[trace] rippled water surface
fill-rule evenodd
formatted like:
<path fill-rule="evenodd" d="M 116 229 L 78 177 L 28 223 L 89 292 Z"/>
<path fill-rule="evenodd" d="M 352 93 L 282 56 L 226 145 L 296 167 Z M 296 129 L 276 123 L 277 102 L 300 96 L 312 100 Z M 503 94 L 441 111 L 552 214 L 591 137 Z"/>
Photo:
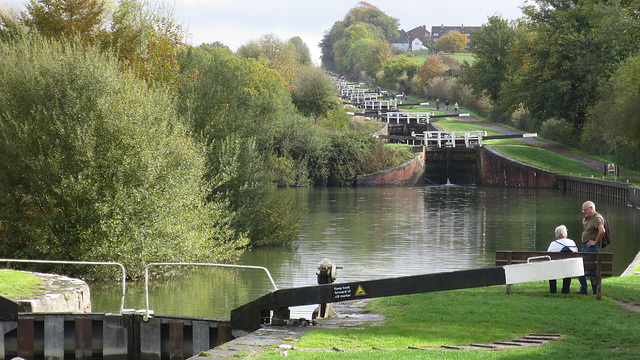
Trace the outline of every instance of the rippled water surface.
<path fill-rule="evenodd" d="M 455 186 L 430 186 L 426 187 L 316 188 L 291 190 L 299 203 L 308 207 L 300 238 L 294 247 L 259 249 L 243 254 L 241 264 L 264 266 L 268 268 L 279 288 L 316 285 L 316 266 L 325 257 L 343 268 L 338 271 L 338 282 L 344 282 L 487 267 L 493 266 L 495 250 L 545 250 L 554 237 L 554 228 L 562 223 L 568 227 L 570 237 L 580 243 L 581 227 L 581 205 L 587 198 L 577 193 L 564 193 L 551 190 L 502 189 Z M 150 306 L 156 313 L 221 318 L 228 318 L 230 310 L 274 290 L 264 272 L 256 270 L 206 269 L 196 270 L 187 276 L 167 281 L 152 281 L 150 285 Z M 606 199 L 596 200 L 597 209 L 608 217 L 612 227 L 613 243 L 605 250 L 614 252 L 614 273 L 621 274 L 639 251 L 640 210 Z M 110 288 L 92 288 L 93 311 L 119 311 L 119 290 L 117 286 Z M 145 309 L 144 284 L 128 287 L 125 308 Z M 293 309 L 293 317 L 311 317 L 309 307 Z"/>

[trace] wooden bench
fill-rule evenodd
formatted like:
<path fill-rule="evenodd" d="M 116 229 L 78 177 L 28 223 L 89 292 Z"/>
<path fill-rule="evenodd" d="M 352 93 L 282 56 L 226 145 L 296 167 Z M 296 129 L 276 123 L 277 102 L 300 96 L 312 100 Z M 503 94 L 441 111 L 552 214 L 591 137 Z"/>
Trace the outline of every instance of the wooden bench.
<path fill-rule="evenodd" d="M 584 270 L 586 275 L 588 271 L 595 272 L 595 281 L 597 281 L 597 300 L 602 300 L 601 286 L 603 277 L 611 277 L 613 274 L 613 253 L 609 252 L 588 253 L 576 252 L 578 253 L 568 252 L 525 251 L 513 251 L 497 250 L 495 266 L 502 266 L 523 263 L 527 263 L 528 258 L 548 256 L 552 260 L 580 257 L 584 258 Z M 511 294 L 511 285 L 507 285 L 507 293 Z"/>

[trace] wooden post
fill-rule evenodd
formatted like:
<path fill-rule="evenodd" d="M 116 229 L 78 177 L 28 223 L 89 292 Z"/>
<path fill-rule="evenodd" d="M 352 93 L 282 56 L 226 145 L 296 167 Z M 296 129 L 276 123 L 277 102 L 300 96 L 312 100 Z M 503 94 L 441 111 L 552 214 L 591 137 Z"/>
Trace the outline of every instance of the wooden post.
<path fill-rule="evenodd" d="M 507 265 L 511 265 L 512 263 L 512 253 L 513 252 L 509 251 L 506 254 L 507 260 L 506 258 L 507 264 Z M 508 285 L 507 286 L 507 294 L 511 295 L 511 284 L 510 284 Z"/>
<path fill-rule="evenodd" d="M 601 253 L 597 253 L 597 269 L 595 278 L 597 282 L 597 287 L 596 285 L 597 291 L 597 300 L 602 300 L 601 284 L 602 282 L 602 260 L 600 254 Z"/>
<path fill-rule="evenodd" d="M 34 318 L 28 317 L 30 318 L 22 318 L 18 319 L 17 338 L 17 356 L 26 359 L 33 359 L 35 354 L 34 349 Z"/>

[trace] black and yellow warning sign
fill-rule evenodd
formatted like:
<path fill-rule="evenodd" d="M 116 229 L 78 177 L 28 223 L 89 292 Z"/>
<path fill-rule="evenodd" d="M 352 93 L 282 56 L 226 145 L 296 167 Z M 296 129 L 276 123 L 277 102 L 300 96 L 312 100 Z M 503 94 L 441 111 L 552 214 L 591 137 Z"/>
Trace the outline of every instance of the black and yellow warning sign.
<path fill-rule="evenodd" d="M 356 286 L 354 284 L 349 284 L 347 285 L 336 285 L 332 287 L 332 296 L 334 300 L 346 300 L 358 297 L 368 296 L 369 295 L 361 283 Z"/>

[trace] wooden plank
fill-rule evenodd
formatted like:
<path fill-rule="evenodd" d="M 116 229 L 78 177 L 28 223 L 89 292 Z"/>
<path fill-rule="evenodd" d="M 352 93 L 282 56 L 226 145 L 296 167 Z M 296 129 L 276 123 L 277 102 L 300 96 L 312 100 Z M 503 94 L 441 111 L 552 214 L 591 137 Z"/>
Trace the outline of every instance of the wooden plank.
<path fill-rule="evenodd" d="M 609 252 L 587 253 L 579 252 L 575 253 L 571 252 L 557 252 L 535 251 L 512 251 L 496 250 L 496 260 L 506 260 L 510 255 L 512 261 L 521 260 L 527 261 L 526 260 L 531 257 L 548 255 L 553 259 L 559 259 L 573 257 L 583 257 L 585 260 L 596 261 L 598 257 L 604 262 L 613 262 L 613 253 Z"/>
<path fill-rule="evenodd" d="M 34 318 L 28 317 L 18 318 L 17 341 L 17 356 L 27 359 L 34 359 Z"/>
<path fill-rule="evenodd" d="M 92 319 L 85 317 L 79 317 L 75 319 L 75 359 L 80 360 L 92 360 Z"/>
<path fill-rule="evenodd" d="M 600 269 L 603 277 L 611 277 L 613 270 L 613 263 L 600 263 Z M 589 263 L 591 262 L 584 262 L 584 271 L 598 271 L 598 264 L 595 262 Z M 503 266 L 517 264 L 523 264 L 527 261 L 515 261 L 511 264 L 509 264 L 505 261 L 496 261 L 494 266 Z M 553 260 L 559 260 L 558 258 Z"/>
<path fill-rule="evenodd" d="M 169 348 L 170 352 L 169 357 L 170 360 L 182 360 L 184 357 L 183 347 L 184 337 L 184 330 L 182 321 L 169 321 L 169 342 L 170 340 Z"/>

